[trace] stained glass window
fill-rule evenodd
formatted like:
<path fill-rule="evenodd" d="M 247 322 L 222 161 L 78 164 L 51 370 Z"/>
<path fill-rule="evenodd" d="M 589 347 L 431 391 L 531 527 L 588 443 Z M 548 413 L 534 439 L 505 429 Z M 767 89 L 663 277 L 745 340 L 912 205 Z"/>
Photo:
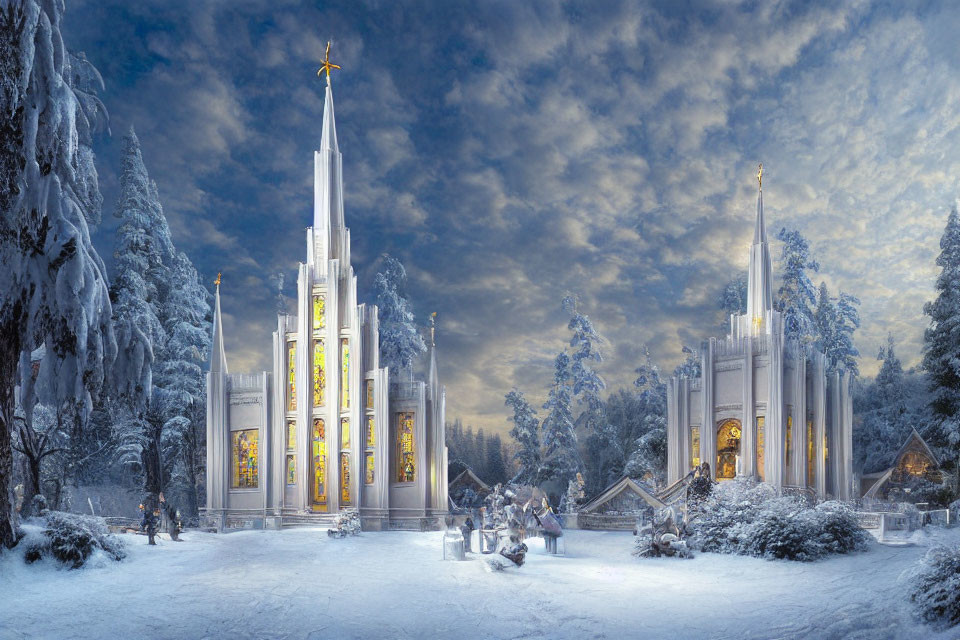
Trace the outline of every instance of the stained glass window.
<path fill-rule="evenodd" d="M 807 420 L 807 485 L 813 487 L 815 475 L 815 441 L 812 420 Z"/>
<path fill-rule="evenodd" d="M 369 451 L 365 453 L 365 484 L 374 484 L 374 453 Z"/>
<path fill-rule="evenodd" d="M 232 456 L 233 460 L 232 471 L 232 488 L 241 489 L 258 488 L 258 429 L 248 429 L 232 432 Z"/>
<path fill-rule="evenodd" d="M 416 469 L 414 451 L 414 413 L 399 413 L 398 417 L 397 436 L 397 470 L 398 482 L 414 482 Z"/>
<path fill-rule="evenodd" d="M 350 449 L 350 423 L 349 418 L 341 418 L 341 449 Z"/>
<path fill-rule="evenodd" d="M 764 426 L 765 418 L 759 415 L 756 419 L 757 428 L 756 429 L 756 437 L 757 453 L 756 457 L 757 471 L 760 480 L 764 481 L 765 472 L 764 465 L 764 453 L 765 441 Z"/>
<path fill-rule="evenodd" d="M 286 456 L 286 485 L 291 486 L 296 484 L 296 472 L 295 455 L 291 454 Z"/>
<path fill-rule="evenodd" d="M 313 297 L 313 322 L 312 326 L 313 330 L 318 331 L 325 328 L 325 296 L 322 294 L 315 294 Z"/>
<path fill-rule="evenodd" d="M 296 343 L 291 341 L 288 345 L 287 387 L 287 411 L 296 411 L 297 406 L 296 393 Z"/>
<path fill-rule="evenodd" d="M 365 383 L 365 407 L 368 411 L 372 411 L 374 408 L 374 380 L 367 380 Z"/>
<path fill-rule="evenodd" d="M 789 468 L 791 464 L 792 442 L 792 416 L 787 416 L 786 440 L 785 447 L 785 465 Z"/>
<path fill-rule="evenodd" d="M 348 339 L 341 339 L 341 364 L 342 368 L 341 373 L 341 410 L 346 411 L 350 405 L 349 398 L 349 359 L 350 357 Z"/>
<path fill-rule="evenodd" d="M 292 450 L 296 450 L 296 422 L 293 420 L 287 420 L 287 449 Z"/>
<path fill-rule="evenodd" d="M 717 458 L 716 479 L 721 480 L 736 478 L 736 459 L 740 452 L 741 424 L 738 420 L 730 419 L 723 422 L 719 425 L 717 433 Z"/>
<path fill-rule="evenodd" d="M 349 453 L 344 452 L 340 454 L 340 485 L 341 505 L 350 505 L 350 476 Z"/>
<path fill-rule="evenodd" d="M 324 420 L 320 418 L 313 419 L 312 456 L 314 468 L 314 482 L 313 503 L 320 505 L 326 504 L 326 458 L 325 425 Z"/>
<path fill-rule="evenodd" d="M 366 418 L 366 448 L 373 448 L 375 445 L 375 420 L 373 415 L 368 415 Z"/>
<path fill-rule="evenodd" d="M 321 339 L 313 339 L 313 368 L 312 372 L 313 394 L 313 407 L 320 407 L 324 405 L 326 381 L 325 378 L 325 354 L 324 341 Z"/>
<path fill-rule="evenodd" d="M 700 427 L 691 427 L 691 469 L 700 466 Z"/>

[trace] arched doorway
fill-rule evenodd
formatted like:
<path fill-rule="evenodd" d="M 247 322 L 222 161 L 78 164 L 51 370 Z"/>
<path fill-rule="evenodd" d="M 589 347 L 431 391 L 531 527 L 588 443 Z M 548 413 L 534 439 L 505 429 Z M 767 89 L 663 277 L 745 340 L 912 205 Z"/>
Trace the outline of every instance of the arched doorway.
<path fill-rule="evenodd" d="M 742 433 L 741 422 L 735 419 L 729 419 L 720 423 L 717 430 L 717 457 L 716 480 L 734 479 L 736 475 L 736 459 L 740 452 L 740 442 Z"/>

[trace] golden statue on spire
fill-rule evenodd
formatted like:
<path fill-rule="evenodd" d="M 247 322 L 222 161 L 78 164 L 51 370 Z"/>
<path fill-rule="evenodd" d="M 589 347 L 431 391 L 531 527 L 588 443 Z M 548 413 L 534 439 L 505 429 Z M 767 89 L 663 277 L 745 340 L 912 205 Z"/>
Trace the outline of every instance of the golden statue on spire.
<path fill-rule="evenodd" d="M 757 176 L 759 188 L 762 190 L 762 163 L 759 163 Z"/>
<path fill-rule="evenodd" d="M 215 284 L 218 288 L 221 283 L 221 272 L 218 272 L 218 274 L 214 284 Z"/>
<path fill-rule="evenodd" d="M 318 77 L 322 77 L 322 73 L 326 72 L 327 80 L 329 84 L 330 76 L 330 71 L 333 69 L 342 69 L 339 65 L 334 64 L 330 62 L 329 55 L 331 47 L 331 43 L 329 40 L 326 46 L 325 57 L 317 73 Z"/>

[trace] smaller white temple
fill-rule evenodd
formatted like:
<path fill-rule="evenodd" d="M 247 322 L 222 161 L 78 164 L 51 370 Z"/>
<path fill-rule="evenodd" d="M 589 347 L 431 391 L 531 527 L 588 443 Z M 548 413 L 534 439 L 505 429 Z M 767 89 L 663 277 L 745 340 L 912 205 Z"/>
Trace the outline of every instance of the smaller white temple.
<path fill-rule="evenodd" d="M 829 367 L 823 354 L 812 346 L 785 339 L 781 313 L 773 308 L 771 260 L 764 222 L 761 166 L 759 173 L 755 233 L 749 256 L 747 313 L 731 315 L 729 335 L 723 339 L 711 338 L 701 344 L 701 377 L 673 377 L 668 383 L 668 484 L 674 483 L 703 461 L 709 463 L 711 476 L 720 482 L 740 475 L 753 477 L 779 488 L 809 489 L 822 498 L 850 499 L 858 496 L 852 471 L 852 403 L 849 371 Z"/>
<path fill-rule="evenodd" d="M 207 502 L 201 513 L 207 525 L 222 530 L 327 522 L 342 509 L 359 509 L 363 529 L 438 528 L 448 510 L 445 432 L 445 391 L 439 380 L 432 319 L 428 381 L 390 381 L 391 372 L 379 363 L 378 308 L 357 302 L 357 281 L 350 259 L 350 231 L 344 224 L 341 156 L 337 140 L 329 71 L 338 67 L 329 62 L 329 43 L 321 72 L 326 72 L 325 100 L 320 149 L 314 153 L 314 225 L 306 230 L 306 262 L 299 264 L 297 313 L 278 315 L 272 346 L 273 370 L 255 374 L 228 374 L 220 312 L 220 276 L 216 283 L 213 346 L 207 382 Z"/>

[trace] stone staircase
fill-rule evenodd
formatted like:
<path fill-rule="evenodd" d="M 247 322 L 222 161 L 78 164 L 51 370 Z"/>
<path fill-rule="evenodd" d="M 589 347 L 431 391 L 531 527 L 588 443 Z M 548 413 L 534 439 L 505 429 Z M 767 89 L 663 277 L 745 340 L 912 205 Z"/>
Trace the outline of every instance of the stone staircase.
<path fill-rule="evenodd" d="M 283 528 L 306 527 L 315 527 L 330 528 L 334 527 L 334 521 L 336 514 L 332 513 L 284 513 L 281 520 Z"/>

